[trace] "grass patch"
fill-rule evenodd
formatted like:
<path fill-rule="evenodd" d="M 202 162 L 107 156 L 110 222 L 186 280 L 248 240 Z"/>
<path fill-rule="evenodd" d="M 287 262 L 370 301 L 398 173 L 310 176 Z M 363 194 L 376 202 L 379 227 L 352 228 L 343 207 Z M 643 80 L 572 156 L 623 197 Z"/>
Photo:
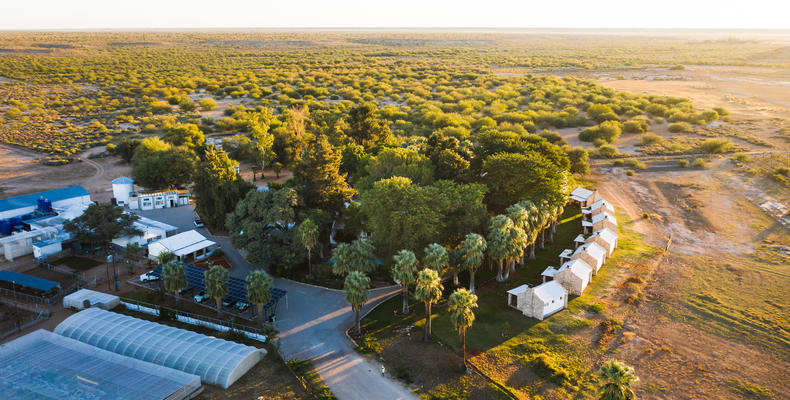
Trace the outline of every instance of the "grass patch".
<path fill-rule="evenodd" d="M 289 367 L 311 394 L 313 399 L 320 400 L 332 400 L 337 399 L 317 372 L 313 366 L 312 360 L 305 360 L 301 361 L 293 360 L 289 360 L 287 363 Z"/>
<path fill-rule="evenodd" d="M 80 271 L 86 271 L 101 265 L 105 263 L 90 258 L 75 256 L 69 256 L 57 260 L 50 263 L 50 264 L 55 265 L 64 265 L 75 270 Z"/>
<path fill-rule="evenodd" d="M 729 381 L 729 386 L 732 391 L 750 399 L 767 400 L 772 400 L 776 398 L 771 391 L 758 385 L 740 380 L 736 378 Z"/>

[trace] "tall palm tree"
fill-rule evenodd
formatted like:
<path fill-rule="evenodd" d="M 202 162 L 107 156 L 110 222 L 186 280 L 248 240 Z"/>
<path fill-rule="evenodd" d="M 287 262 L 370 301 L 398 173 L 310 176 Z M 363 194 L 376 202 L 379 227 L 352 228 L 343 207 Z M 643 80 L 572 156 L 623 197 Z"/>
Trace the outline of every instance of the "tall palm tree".
<path fill-rule="evenodd" d="M 478 297 L 464 288 L 460 288 L 451 294 L 448 300 L 448 309 L 450 312 L 450 318 L 454 328 L 458 331 L 461 338 L 462 346 L 462 370 L 466 370 L 465 362 L 466 358 L 465 347 L 466 330 L 471 327 L 475 319 L 475 315 L 473 309 L 478 307 L 477 301 Z"/>
<path fill-rule="evenodd" d="M 508 231 L 507 247 L 508 251 L 507 257 L 508 265 L 505 269 L 503 278 L 506 282 L 509 278 L 510 273 L 515 271 L 515 265 L 517 260 L 523 258 L 524 251 L 527 246 L 528 238 L 524 230 L 513 224 L 513 228 Z"/>
<path fill-rule="evenodd" d="M 263 270 L 255 270 L 247 275 L 246 280 L 247 297 L 250 302 L 256 305 L 257 311 L 257 315 L 259 326 L 263 326 L 263 306 L 271 301 L 272 295 L 271 290 L 273 286 L 273 279 L 268 273 Z"/>
<path fill-rule="evenodd" d="M 559 219 L 564 213 L 564 206 L 561 204 L 554 207 L 552 219 L 550 225 L 549 240 L 552 244 L 554 241 L 554 236 L 556 232 L 557 223 Z"/>
<path fill-rule="evenodd" d="M 527 227 L 524 232 L 527 234 L 529 246 L 529 259 L 535 259 L 535 250 L 537 238 L 540 230 L 540 214 L 538 209 L 532 201 L 526 200 L 519 203 L 528 213 Z"/>
<path fill-rule="evenodd" d="M 639 381 L 639 379 L 634 373 L 634 369 L 619 361 L 611 360 L 601 366 L 598 372 L 598 377 L 604 383 L 599 390 L 600 400 L 630 400 L 636 398 L 635 394 L 631 387 L 631 383 Z"/>
<path fill-rule="evenodd" d="M 208 270 L 204 272 L 204 278 L 207 295 L 215 300 L 218 317 L 221 316 L 221 301 L 228 293 L 228 285 L 229 273 L 226 269 L 219 265 L 214 265 Z"/>
<path fill-rule="evenodd" d="M 423 267 L 435 270 L 440 276 L 449 265 L 449 258 L 448 253 L 444 247 L 436 243 L 434 243 L 427 246 L 424 250 L 425 255 L 423 258 Z M 457 286 L 457 271 L 455 274 L 455 283 Z"/>
<path fill-rule="evenodd" d="M 416 257 L 412 251 L 408 250 L 400 250 L 393 258 L 396 264 L 393 266 L 392 275 L 394 280 L 401 285 L 403 297 L 402 314 L 408 314 L 409 310 L 408 301 L 408 285 L 415 282 L 418 271 L 418 262 Z"/>
<path fill-rule="evenodd" d="M 165 290 L 173 293 L 175 297 L 177 306 L 180 302 L 179 291 L 187 287 L 186 271 L 183 265 L 177 261 L 173 260 L 164 265 L 162 268 L 162 273 Z"/>
<path fill-rule="evenodd" d="M 360 238 L 349 244 L 343 242 L 335 248 L 332 253 L 333 273 L 340 275 L 345 275 L 352 271 L 370 272 L 374 270 L 376 266 L 375 249 L 371 241 L 366 238 Z"/>
<path fill-rule="evenodd" d="M 551 217 L 551 210 L 547 202 L 542 201 L 538 207 L 539 213 L 538 212 L 539 220 L 540 244 L 540 249 L 545 249 L 545 239 L 546 227 Z"/>
<path fill-rule="evenodd" d="M 513 221 L 515 225 L 521 229 L 526 233 L 530 229 L 529 218 L 529 214 L 522 204 L 517 203 L 510 206 L 506 209 L 509 218 Z M 523 250 L 522 252 L 522 256 L 520 260 L 520 264 L 523 268 L 524 263 Z"/>
<path fill-rule="evenodd" d="M 474 233 L 466 234 L 465 240 L 461 244 L 460 249 L 462 254 L 461 261 L 463 268 L 469 271 L 470 275 L 470 292 L 475 294 L 475 272 L 482 264 L 487 246 L 487 242 L 481 235 Z"/>
<path fill-rule="evenodd" d="M 319 236 L 319 230 L 317 225 L 310 218 L 306 218 L 298 227 L 297 232 L 300 241 L 307 251 L 308 259 L 308 276 L 311 277 L 313 276 L 311 260 L 311 249 L 317 244 Z"/>
<path fill-rule="evenodd" d="M 357 271 L 352 271 L 346 276 L 344 284 L 345 297 L 355 313 L 355 331 L 358 336 L 361 332 L 360 317 L 361 308 L 368 299 L 368 290 L 370 286 L 370 280 L 363 272 Z"/>
<path fill-rule="evenodd" d="M 492 218 L 489 228 L 489 255 L 497 261 L 498 267 L 497 282 L 505 282 L 509 277 L 510 271 L 513 267 L 512 263 L 521 255 L 526 244 L 527 237 L 523 230 L 517 227 L 510 218 L 504 215 L 499 215 Z M 503 267 L 506 260 L 508 264 L 506 271 Z"/>
<path fill-rule="evenodd" d="M 426 319 L 425 326 L 425 341 L 431 341 L 431 308 L 432 304 L 436 303 L 441 299 L 443 288 L 440 277 L 436 271 L 425 267 L 419 274 L 416 283 L 416 298 L 425 303 L 425 315 Z"/>

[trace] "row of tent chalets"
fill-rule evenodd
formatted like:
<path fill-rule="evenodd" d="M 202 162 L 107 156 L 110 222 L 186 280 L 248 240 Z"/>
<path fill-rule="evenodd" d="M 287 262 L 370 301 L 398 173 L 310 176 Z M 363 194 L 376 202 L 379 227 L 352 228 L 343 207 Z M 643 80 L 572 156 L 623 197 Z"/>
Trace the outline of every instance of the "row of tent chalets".
<path fill-rule="evenodd" d="M 614 209 L 611 203 L 602 198 L 597 189 L 593 191 L 578 187 L 571 192 L 570 201 L 580 205 L 582 212 L 582 232 L 574 240 L 574 249 L 564 249 L 559 256 L 560 268 L 549 266 L 542 273 L 543 283 L 533 287 L 525 284 L 508 291 L 508 305 L 521 311 L 524 315 L 541 320 L 565 308 L 570 294 L 580 296 L 617 246 L 618 227 Z"/>

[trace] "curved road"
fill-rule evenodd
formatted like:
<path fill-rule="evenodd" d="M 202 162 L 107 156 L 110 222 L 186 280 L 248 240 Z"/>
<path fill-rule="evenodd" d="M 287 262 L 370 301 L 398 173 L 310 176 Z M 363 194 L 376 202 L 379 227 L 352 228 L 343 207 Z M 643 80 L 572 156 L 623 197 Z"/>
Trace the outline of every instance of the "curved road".
<path fill-rule="evenodd" d="M 288 291 L 286 305 L 281 302 L 278 308 L 278 318 L 276 326 L 280 332 L 278 339 L 281 354 L 286 360 L 295 359 L 314 359 L 315 368 L 335 395 L 342 400 L 361 400 L 380 399 L 384 400 L 407 399 L 417 399 L 413 392 L 398 382 L 381 375 L 381 365 L 355 352 L 353 342 L 345 335 L 345 331 L 354 324 L 354 314 L 345 299 L 342 291 L 317 287 L 284 279 L 276 279 L 275 286 Z M 399 287 L 391 286 L 369 290 L 369 302 L 362 308 L 363 315 L 388 298 L 399 293 Z"/>

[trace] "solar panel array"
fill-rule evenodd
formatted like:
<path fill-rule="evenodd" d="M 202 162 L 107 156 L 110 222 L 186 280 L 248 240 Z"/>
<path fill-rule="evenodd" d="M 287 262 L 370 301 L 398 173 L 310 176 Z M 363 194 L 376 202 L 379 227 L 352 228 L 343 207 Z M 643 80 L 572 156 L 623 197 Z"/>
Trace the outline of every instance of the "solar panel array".
<path fill-rule="evenodd" d="M 242 301 L 252 304 L 247 298 L 246 280 L 229 277 L 228 284 L 228 294 L 225 298 L 233 302 Z M 190 265 L 185 265 L 185 272 L 188 288 L 202 292 L 206 291 L 204 276 L 206 270 Z M 276 306 L 279 300 L 286 295 L 287 291 L 273 287 L 270 291 L 272 295 L 271 300 L 263 307 L 264 311 Z M 162 278 L 162 267 L 152 270 L 152 275 Z"/>

